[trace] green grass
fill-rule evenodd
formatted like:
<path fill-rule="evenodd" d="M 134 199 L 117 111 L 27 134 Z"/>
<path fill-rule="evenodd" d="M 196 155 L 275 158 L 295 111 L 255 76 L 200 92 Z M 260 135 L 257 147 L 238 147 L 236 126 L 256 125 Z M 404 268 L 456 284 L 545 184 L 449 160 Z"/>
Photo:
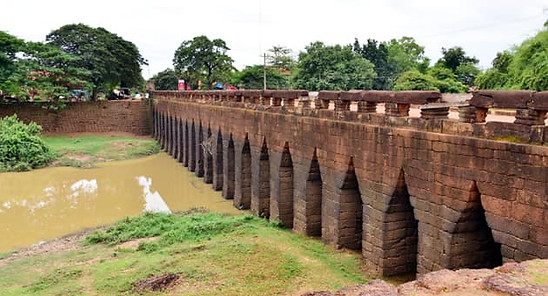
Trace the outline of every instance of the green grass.
<path fill-rule="evenodd" d="M 129 159 L 154 154 L 159 152 L 159 145 L 152 139 L 141 139 L 129 137 L 113 136 L 104 136 L 82 135 L 84 136 L 72 137 L 66 136 L 44 137 L 46 144 L 53 150 L 57 158 L 53 165 L 58 166 L 91 167 L 98 162 Z"/>
<path fill-rule="evenodd" d="M 298 235 L 257 218 L 248 215 L 232 216 L 223 214 L 190 212 L 182 214 L 148 214 L 135 218 L 127 218 L 104 230 L 94 232 L 85 239 L 82 246 L 77 250 L 37 255 L 11 262 L 0 268 L 0 290 L 6 295 L 62 295 L 71 294 L 104 295 L 274 295 L 300 294 L 306 291 L 336 289 L 352 284 L 368 282 L 362 270 L 361 257 L 359 253 L 331 249 L 317 240 Z M 181 276 L 175 285 L 161 292 L 144 292 L 135 290 L 134 283 L 147 278 L 170 273 Z M 121 244 L 128 241 L 134 245 Z"/>

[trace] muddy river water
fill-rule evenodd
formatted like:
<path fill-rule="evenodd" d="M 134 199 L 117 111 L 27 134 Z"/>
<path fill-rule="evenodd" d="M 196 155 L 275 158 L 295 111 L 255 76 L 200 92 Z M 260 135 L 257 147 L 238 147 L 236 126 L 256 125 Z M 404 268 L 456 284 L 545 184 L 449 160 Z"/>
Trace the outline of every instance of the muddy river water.
<path fill-rule="evenodd" d="M 0 253 L 27 246 L 86 229 L 111 223 L 127 216 L 137 216 L 145 211 L 162 212 L 175 212 L 185 210 L 191 207 L 205 207 L 215 212 L 238 213 L 230 201 L 223 200 L 220 193 L 212 190 L 210 184 L 204 184 L 202 178 L 197 178 L 183 166 L 164 153 L 140 159 L 99 164 L 99 167 L 91 169 L 80 169 L 64 167 L 48 168 L 20 173 L 0 173 Z"/>

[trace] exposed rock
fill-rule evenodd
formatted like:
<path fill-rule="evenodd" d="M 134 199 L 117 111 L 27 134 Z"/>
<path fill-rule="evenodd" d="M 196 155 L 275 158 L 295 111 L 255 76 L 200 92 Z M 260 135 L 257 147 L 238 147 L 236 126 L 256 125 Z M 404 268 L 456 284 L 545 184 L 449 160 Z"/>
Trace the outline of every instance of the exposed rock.
<path fill-rule="evenodd" d="M 175 282 L 180 278 L 179 274 L 168 273 L 170 274 L 165 274 L 157 276 L 150 277 L 146 279 L 138 281 L 134 284 L 135 290 L 139 292 L 150 291 L 161 291 L 175 284 Z"/>
<path fill-rule="evenodd" d="M 374 280 L 367 284 L 346 287 L 336 292 L 313 292 L 302 295 L 313 296 L 389 296 L 432 295 L 471 296 L 489 295 L 528 296 L 543 296 L 548 295 L 548 259 L 537 259 L 520 263 L 507 263 L 495 269 L 464 269 L 453 271 L 444 269 L 426 274 L 415 280 L 396 287 L 381 280 Z"/>

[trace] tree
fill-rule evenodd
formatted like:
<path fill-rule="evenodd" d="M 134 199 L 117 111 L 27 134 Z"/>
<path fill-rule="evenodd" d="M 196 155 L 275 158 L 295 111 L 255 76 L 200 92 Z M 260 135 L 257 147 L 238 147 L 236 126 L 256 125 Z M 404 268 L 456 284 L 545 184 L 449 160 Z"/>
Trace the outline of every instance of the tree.
<path fill-rule="evenodd" d="M 525 89 L 541 91 L 542 90 L 548 90 L 548 27 L 546 27 L 535 36 L 526 40 L 519 46 L 515 48 L 515 54 L 508 66 L 508 72 L 510 76 L 510 80 L 507 84 L 508 88 L 519 89 Z"/>
<path fill-rule="evenodd" d="M 496 57 L 493 59 L 492 64 L 493 69 L 494 69 L 502 73 L 508 73 L 508 68 L 511 63 L 513 59 L 513 54 L 507 50 L 502 52 L 497 53 Z"/>
<path fill-rule="evenodd" d="M 98 91 L 109 91 L 118 86 L 127 87 L 135 87 L 142 86 L 144 82 L 141 73 L 141 65 L 146 65 L 147 61 L 141 56 L 137 47 L 131 42 L 125 40 L 117 35 L 110 32 L 103 28 L 94 28 L 81 24 L 73 24 L 63 26 L 47 35 L 46 40 L 48 44 L 55 45 L 64 52 L 80 57 L 69 64 L 72 66 L 86 69 L 91 72 L 91 81 L 93 84 L 93 95 L 95 98 Z"/>
<path fill-rule="evenodd" d="M 8 81 L 8 78 L 17 70 L 16 61 L 17 61 L 16 54 L 21 51 L 24 45 L 24 41 L 13 36 L 3 31 L 0 31 L 0 91 L 4 92 L 9 91 L 12 87 Z"/>
<path fill-rule="evenodd" d="M 393 39 L 384 44 L 388 48 L 389 56 L 389 62 L 393 68 L 394 77 L 396 78 L 404 72 L 414 69 L 424 69 L 428 67 L 430 60 L 424 56 L 424 47 L 417 44 L 413 37 L 404 36 L 399 39 Z"/>
<path fill-rule="evenodd" d="M 296 66 L 296 62 L 292 55 L 292 50 L 288 48 L 281 46 L 274 46 L 268 50 L 268 54 L 266 55 L 267 61 L 267 65 L 271 66 L 281 71 L 290 71 Z"/>
<path fill-rule="evenodd" d="M 475 81 L 479 89 L 524 89 L 541 91 L 548 90 L 548 28 L 545 23 L 544 28 L 533 37 L 526 40 L 520 45 L 510 50 L 498 53 L 492 62 L 492 68 L 479 75 Z"/>
<path fill-rule="evenodd" d="M 465 85 L 470 86 L 472 85 L 476 77 L 480 72 L 478 68 L 475 65 L 480 61 L 474 57 L 467 56 L 465 51 L 460 47 L 456 46 L 448 49 L 442 47 L 442 52 L 443 56 L 437 61 L 436 66 L 440 67 L 444 67 L 450 69 L 456 76 L 458 81 L 459 81 Z"/>
<path fill-rule="evenodd" d="M 374 64 L 377 75 L 373 84 L 373 89 L 392 89 L 395 81 L 400 75 L 406 71 L 415 70 L 419 70 L 424 73 L 429 65 L 429 59 L 424 56 L 424 47 L 417 44 L 414 38 L 405 36 L 399 39 L 393 39 L 388 42 L 382 42 L 380 43 L 373 39 L 368 39 L 366 44 L 361 46 L 356 38 L 353 47 L 354 51 Z"/>
<path fill-rule="evenodd" d="M 449 69 L 454 73 L 455 73 L 458 66 L 465 63 L 477 64 L 480 61 L 474 57 L 465 56 L 466 54 L 462 47 L 457 46 L 447 49 L 442 47 L 442 58 L 439 59 L 437 63 Z"/>
<path fill-rule="evenodd" d="M 257 65 L 248 67 L 241 71 L 233 81 L 234 84 L 242 88 L 249 89 L 263 89 L 263 84 L 264 80 L 263 73 L 264 69 L 263 65 Z M 283 74 L 275 68 L 271 67 L 266 67 L 266 77 L 267 79 L 266 84 L 268 89 L 286 89 L 290 88 L 288 76 Z"/>
<path fill-rule="evenodd" d="M 374 80 L 372 89 L 383 90 L 391 89 L 393 85 L 394 79 L 393 75 L 394 67 L 388 62 L 389 55 L 387 46 L 383 43 L 379 43 L 373 39 L 367 39 L 367 43 L 361 46 L 357 37 L 353 45 L 353 50 L 369 61 L 374 64 L 374 69 L 377 75 Z"/>
<path fill-rule="evenodd" d="M 394 86 L 394 90 L 440 90 L 436 86 L 436 82 L 434 78 L 430 75 L 421 73 L 416 70 L 412 70 L 404 73 L 397 79 Z"/>
<path fill-rule="evenodd" d="M 233 61 L 226 53 L 229 49 L 224 41 L 220 39 L 209 40 L 206 36 L 198 36 L 191 40 L 183 41 L 179 47 L 175 52 L 173 62 L 175 70 L 183 74 L 187 79 L 196 81 L 201 80 L 205 81 L 206 88 L 211 88 L 213 82 L 226 80 L 234 68 L 232 65 Z"/>
<path fill-rule="evenodd" d="M 178 88 L 178 76 L 176 72 L 172 69 L 168 68 L 168 69 L 158 73 L 151 78 L 154 84 L 155 89 L 158 90 L 177 90 Z"/>
<path fill-rule="evenodd" d="M 440 65 L 436 65 L 427 70 L 427 74 L 433 77 L 433 81 L 435 86 L 440 92 L 445 93 L 457 93 L 464 92 L 469 88 L 459 81 L 456 74 L 451 71 L 451 70 Z"/>
<path fill-rule="evenodd" d="M 370 89 L 373 84 L 373 80 L 376 76 L 373 64 L 364 58 L 353 52 L 351 46 L 327 46 L 320 42 L 315 42 L 306 47 L 306 51 L 300 53 L 294 80 L 295 87 L 310 90 L 339 90 L 362 89 Z"/>

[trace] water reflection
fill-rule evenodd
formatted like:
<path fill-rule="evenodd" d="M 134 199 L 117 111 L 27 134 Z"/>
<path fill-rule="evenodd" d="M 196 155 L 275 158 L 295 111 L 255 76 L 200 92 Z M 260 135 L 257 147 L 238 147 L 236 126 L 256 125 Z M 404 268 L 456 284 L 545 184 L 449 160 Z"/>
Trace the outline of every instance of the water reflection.
<path fill-rule="evenodd" d="M 171 211 L 158 192 L 156 190 L 153 194 L 150 189 L 152 182 L 151 178 L 147 178 L 143 176 L 141 176 L 136 179 L 138 179 L 139 185 L 143 186 L 143 193 L 145 200 L 145 205 L 144 212 L 161 213 L 171 213 Z"/>
<path fill-rule="evenodd" d="M 206 207 L 216 212 L 238 213 L 232 206 L 231 202 L 223 200 L 220 193 L 213 191 L 211 187 L 164 153 L 143 159 L 102 164 L 99 168 L 89 169 L 61 168 L 50 168 L 20 173 L 0 173 L 0 238 L 0 252 L 8 251 L 14 248 L 27 246 L 43 240 L 47 240 L 85 229 L 111 223 L 126 216 L 137 216 L 144 211 L 159 212 L 181 211 L 193 207 Z"/>

